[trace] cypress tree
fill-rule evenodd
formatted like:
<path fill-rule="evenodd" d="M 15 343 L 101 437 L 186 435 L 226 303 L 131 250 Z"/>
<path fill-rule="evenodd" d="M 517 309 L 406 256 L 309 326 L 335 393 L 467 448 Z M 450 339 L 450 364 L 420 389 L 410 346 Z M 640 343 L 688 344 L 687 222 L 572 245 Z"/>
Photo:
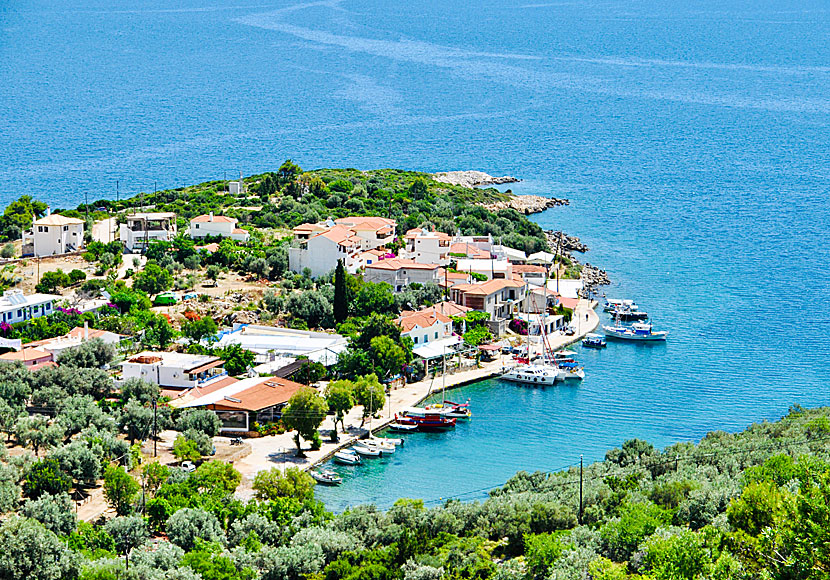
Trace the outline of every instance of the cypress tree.
<path fill-rule="evenodd" d="M 348 303 L 346 283 L 346 272 L 343 261 L 339 259 L 335 270 L 334 283 L 333 314 L 336 323 L 342 323 L 348 316 Z"/>

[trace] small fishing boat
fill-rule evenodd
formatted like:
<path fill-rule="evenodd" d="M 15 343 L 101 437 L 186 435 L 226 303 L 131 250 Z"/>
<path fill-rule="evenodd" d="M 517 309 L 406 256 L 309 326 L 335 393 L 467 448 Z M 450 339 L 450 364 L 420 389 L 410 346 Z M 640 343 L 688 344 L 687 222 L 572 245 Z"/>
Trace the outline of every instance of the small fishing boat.
<path fill-rule="evenodd" d="M 379 457 L 381 454 L 381 450 L 377 447 L 367 445 L 355 444 L 351 449 L 361 456 L 372 457 Z"/>
<path fill-rule="evenodd" d="M 501 378 L 510 381 L 541 386 L 553 385 L 558 377 L 558 367 L 546 364 L 520 364 L 508 370 Z"/>
<path fill-rule="evenodd" d="M 401 446 L 404 444 L 405 440 L 401 438 L 379 437 L 373 434 L 369 434 L 369 441 L 378 441 L 382 442 L 389 443 L 396 446 Z"/>
<path fill-rule="evenodd" d="M 311 470 L 309 473 L 313 479 L 319 483 L 326 485 L 338 485 L 342 483 L 343 479 L 334 472 L 330 470 L 321 471 Z"/>
<path fill-rule="evenodd" d="M 626 308 L 619 308 L 608 311 L 612 317 L 627 321 L 640 321 L 647 320 L 649 316 L 647 312 L 638 310 L 633 310 Z"/>
<path fill-rule="evenodd" d="M 582 341 L 582 346 L 590 348 L 603 348 L 607 346 L 607 343 L 605 337 L 599 334 L 594 333 L 590 333 L 585 336 Z"/>
<path fill-rule="evenodd" d="M 577 380 L 583 380 L 585 376 L 584 369 L 573 364 L 568 363 L 560 365 L 557 378 L 562 381 Z"/>
<path fill-rule="evenodd" d="M 355 444 L 355 446 L 365 447 L 371 449 L 376 449 L 383 454 L 395 453 L 396 447 L 394 444 L 387 442 L 382 442 L 382 440 L 364 439 L 366 440 L 358 440 Z"/>
<path fill-rule="evenodd" d="M 573 351 L 567 350 L 562 350 L 554 352 L 554 360 L 571 360 L 575 357 L 577 353 Z"/>
<path fill-rule="evenodd" d="M 437 403 L 425 406 L 425 410 L 436 411 L 445 417 L 454 418 L 460 420 L 469 420 L 471 417 L 471 412 L 467 404 L 459 405 L 447 401 L 443 403 Z"/>
<path fill-rule="evenodd" d="M 609 312 L 620 309 L 624 309 L 632 311 L 637 311 L 640 309 L 637 305 L 633 300 L 627 299 L 607 299 L 604 306 L 604 311 Z"/>
<path fill-rule="evenodd" d="M 350 449 L 344 449 L 334 453 L 333 460 L 338 463 L 349 465 L 353 465 L 361 463 L 361 459 L 359 455 L 354 451 Z"/>
<path fill-rule="evenodd" d="M 388 425 L 389 430 L 395 432 L 412 432 L 417 430 L 417 425 L 413 424 L 404 424 L 397 422 L 395 422 Z"/>
<path fill-rule="evenodd" d="M 651 341 L 665 341 L 667 337 L 668 331 L 654 331 L 653 326 L 649 323 L 634 323 L 629 327 L 620 325 L 618 323 L 613 326 L 602 326 L 606 337 L 623 340 L 646 342 Z"/>

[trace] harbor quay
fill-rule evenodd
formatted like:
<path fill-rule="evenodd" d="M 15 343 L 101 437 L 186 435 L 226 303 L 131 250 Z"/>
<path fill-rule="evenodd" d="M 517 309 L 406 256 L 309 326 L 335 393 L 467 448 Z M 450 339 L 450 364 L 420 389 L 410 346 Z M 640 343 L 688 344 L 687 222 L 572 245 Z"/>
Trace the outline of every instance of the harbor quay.
<path fill-rule="evenodd" d="M 513 362 L 512 357 L 501 353 L 491 362 L 483 362 L 477 367 L 450 373 L 442 380 L 440 376 L 429 378 L 391 390 L 383 408 L 370 422 L 368 417 L 362 427 L 362 407 L 353 407 L 343 419 L 347 431 L 338 433 L 338 441 L 334 442 L 329 435 L 334 428 L 334 416 L 327 416 L 321 426 L 322 444 L 319 450 L 304 449 L 305 457 L 298 457 L 293 432 L 245 440 L 252 450 L 249 454 L 235 462 L 234 466 L 242 475 L 242 482 L 236 493 L 240 498 L 247 499 L 253 496 L 252 483 L 258 472 L 276 467 L 283 470 L 294 466 L 307 471 L 329 460 L 338 450 L 349 447 L 372 432 L 381 430 L 395 420 L 395 415 L 404 409 L 419 405 L 431 395 L 443 389 L 449 390 L 489 378 L 500 376 Z M 570 336 L 558 333 L 547 337 L 548 349 L 557 350 L 579 341 L 599 325 L 599 317 L 595 309 L 598 303 L 581 298 L 574 312 L 573 318 L 576 334 Z M 530 342 L 531 352 L 542 352 L 542 344 Z M 475 410 L 473 401 L 473 419 L 475 419 Z"/>

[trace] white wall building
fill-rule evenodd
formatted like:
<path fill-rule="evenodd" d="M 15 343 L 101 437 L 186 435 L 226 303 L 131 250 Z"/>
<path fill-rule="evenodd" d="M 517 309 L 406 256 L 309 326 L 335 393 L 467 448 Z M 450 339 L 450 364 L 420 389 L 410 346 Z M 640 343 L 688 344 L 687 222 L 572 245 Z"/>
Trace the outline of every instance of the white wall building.
<path fill-rule="evenodd" d="M 300 274 L 308 267 L 314 277 L 325 275 L 336 268 L 338 260 L 342 259 L 347 270 L 351 273 L 355 273 L 363 261 L 359 256 L 366 251 L 379 248 L 394 240 L 396 223 L 392 220 L 375 217 L 357 217 L 329 220 L 315 224 L 303 224 L 293 229 L 294 238 L 289 249 L 289 269 Z"/>
<path fill-rule="evenodd" d="M 156 352 L 144 351 L 130 358 L 122 363 L 122 379 L 137 378 L 165 387 L 182 388 L 191 388 L 204 385 L 227 376 L 223 366 L 225 362 L 217 357 L 173 352 Z"/>
<path fill-rule="evenodd" d="M 475 273 L 483 275 L 490 279 L 508 279 L 512 278 L 513 272 L 513 267 L 511 263 L 506 260 L 490 259 L 470 259 L 460 258 L 456 260 L 456 270 L 467 273 Z"/>
<path fill-rule="evenodd" d="M 250 236 L 249 232 L 241 228 L 237 228 L 238 220 L 234 218 L 225 216 L 215 216 L 212 211 L 210 214 L 202 215 L 196 217 L 190 220 L 189 234 L 191 238 L 195 239 L 210 236 L 218 236 L 230 238 L 238 241 L 245 242 L 249 240 Z"/>
<path fill-rule="evenodd" d="M 155 241 L 172 241 L 177 234 L 176 213 L 156 212 L 158 213 L 138 213 L 125 216 L 126 223 L 120 225 L 120 239 L 128 251 L 135 252 L 143 250 L 146 244 Z"/>
<path fill-rule="evenodd" d="M 410 337 L 416 347 L 433 342 L 448 338 L 453 335 L 452 328 L 452 321 L 450 317 L 442 314 L 434 309 L 429 309 L 425 311 L 411 312 L 403 315 L 396 320 L 401 329 L 401 334 Z"/>
<path fill-rule="evenodd" d="M 419 263 L 426 264 L 437 264 L 443 266 L 448 265 L 450 260 L 448 255 L 451 243 L 451 236 L 442 232 L 428 231 L 419 228 L 415 228 L 407 231 L 405 238 L 406 245 L 402 255 Z"/>
<path fill-rule="evenodd" d="M 12 324 L 52 314 L 55 310 L 54 305 L 55 300 L 61 299 L 60 295 L 40 294 L 35 294 L 26 296 L 19 290 L 11 289 L 5 291 L 0 299 L 0 323 L 4 322 L 8 324 Z"/>
<path fill-rule="evenodd" d="M 450 288 L 452 300 L 458 304 L 477 310 L 485 312 L 490 315 L 491 320 L 496 320 L 508 318 L 513 313 L 523 304 L 526 297 L 526 282 L 510 279 L 496 279 L 476 284 L 460 284 Z"/>
<path fill-rule="evenodd" d="M 428 264 L 418 263 L 411 259 L 395 258 L 388 258 L 365 266 L 364 280 L 369 282 L 376 283 L 384 282 L 390 284 L 397 293 L 413 282 L 421 284 L 431 283 L 438 284 L 439 280 L 439 266 L 435 264 Z"/>
<path fill-rule="evenodd" d="M 84 229 L 84 222 L 80 219 L 53 214 L 34 221 L 32 232 L 23 233 L 22 241 L 23 247 L 33 243 L 33 254 L 38 257 L 50 256 L 78 251 L 83 247 Z"/>

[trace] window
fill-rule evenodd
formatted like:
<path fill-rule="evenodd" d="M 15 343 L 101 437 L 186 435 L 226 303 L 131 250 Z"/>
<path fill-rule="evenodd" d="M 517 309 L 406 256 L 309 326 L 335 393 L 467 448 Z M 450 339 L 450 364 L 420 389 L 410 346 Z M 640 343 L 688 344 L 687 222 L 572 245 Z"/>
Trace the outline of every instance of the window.
<path fill-rule="evenodd" d="M 438 338 L 438 334 L 437 330 L 434 334 L 434 338 L 436 339 Z"/>
<path fill-rule="evenodd" d="M 196 229 L 199 229 L 200 227 L 201 226 L 197 223 L 195 226 Z"/>
<path fill-rule="evenodd" d="M 46 309 L 44 310 L 50 310 L 52 305 L 51 303 L 47 303 L 44 308 Z"/>
<path fill-rule="evenodd" d="M 63 231 L 68 231 L 69 227 L 68 229 L 68 226 L 64 225 L 66 226 L 63 226 Z"/>
<path fill-rule="evenodd" d="M 414 338 L 414 344 L 418 344 L 418 338 L 416 335 Z"/>
<path fill-rule="evenodd" d="M 43 233 L 45 230 L 44 226 L 38 226 L 38 232 Z"/>

